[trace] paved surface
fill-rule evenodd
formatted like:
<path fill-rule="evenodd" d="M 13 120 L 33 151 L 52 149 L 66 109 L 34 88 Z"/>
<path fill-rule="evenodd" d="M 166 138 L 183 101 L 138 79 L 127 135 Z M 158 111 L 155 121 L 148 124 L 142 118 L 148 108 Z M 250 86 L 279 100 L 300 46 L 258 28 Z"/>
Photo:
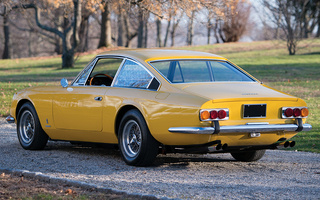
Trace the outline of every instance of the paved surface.
<path fill-rule="evenodd" d="M 33 172 L 40 172 L 45 175 L 93 184 L 97 186 L 130 192 L 163 197 L 185 199 L 309 199 L 320 199 L 320 154 L 313 153 L 286 151 L 267 151 L 266 155 L 258 162 L 246 163 L 234 161 L 229 154 L 213 154 L 201 155 L 171 154 L 158 156 L 155 165 L 151 167 L 133 167 L 125 165 L 117 150 L 104 148 L 74 146 L 67 142 L 49 142 L 45 150 L 39 151 L 27 151 L 22 149 L 17 139 L 15 125 L 8 124 L 0 117 L 0 168 L 19 170 L 27 170 Z"/>

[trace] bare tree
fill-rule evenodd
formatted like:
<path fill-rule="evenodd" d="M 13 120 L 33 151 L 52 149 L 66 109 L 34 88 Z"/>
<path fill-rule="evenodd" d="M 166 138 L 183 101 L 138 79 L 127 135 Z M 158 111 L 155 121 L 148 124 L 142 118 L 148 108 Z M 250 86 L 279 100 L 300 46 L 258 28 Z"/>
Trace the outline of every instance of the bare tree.
<path fill-rule="evenodd" d="M 75 50 L 78 45 L 79 39 L 78 31 L 81 23 L 81 0 L 73 0 L 73 19 L 72 21 L 63 32 L 56 27 L 52 27 L 42 24 L 41 19 L 41 8 L 40 8 L 35 4 L 30 4 L 22 5 L 23 10 L 24 9 L 34 9 L 35 13 L 35 17 L 36 23 L 38 27 L 44 30 L 52 33 L 56 35 L 62 39 L 62 50 L 63 48 L 62 57 L 62 68 L 70 68 L 74 66 L 74 56 Z M 71 39 L 72 36 L 72 41 Z"/>
<path fill-rule="evenodd" d="M 271 13 L 269 17 L 273 23 L 281 28 L 285 34 L 285 38 L 284 38 L 287 42 L 287 48 L 290 55 L 295 55 L 297 48 L 297 44 L 302 37 L 304 32 L 307 37 L 309 28 L 307 28 L 308 23 L 307 22 L 306 15 L 308 9 L 308 5 L 310 2 L 310 0 L 278 0 L 271 4 L 268 0 L 263 0 L 263 4 Z M 306 23 L 304 28 L 304 22 Z"/>
<path fill-rule="evenodd" d="M 251 8 L 250 4 L 245 1 L 236 0 L 232 0 L 230 1 L 222 1 L 222 11 L 223 15 L 220 19 L 216 20 L 216 26 L 220 39 L 224 42 L 237 42 L 246 31 L 250 14 L 250 10 Z"/>

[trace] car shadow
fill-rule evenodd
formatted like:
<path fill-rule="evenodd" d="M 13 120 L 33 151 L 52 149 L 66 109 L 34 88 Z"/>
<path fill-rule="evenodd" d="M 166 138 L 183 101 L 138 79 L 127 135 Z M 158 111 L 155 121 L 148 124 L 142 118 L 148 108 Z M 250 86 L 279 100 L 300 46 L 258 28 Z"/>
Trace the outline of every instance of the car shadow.
<path fill-rule="evenodd" d="M 120 151 L 119 150 L 118 145 L 110 144 L 86 143 L 78 143 L 72 142 L 73 144 L 69 142 L 59 142 L 61 141 L 54 142 L 50 141 L 44 151 L 62 151 L 72 153 L 79 153 L 84 155 L 97 156 L 111 156 L 117 159 L 121 159 Z M 236 161 L 230 157 L 230 159 L 221 158 L 217 155 L 216 157 L 208 157 L 208 154 L 189 154 L 179 153 L 177 154 L 171 153 L 164 155 L 165 154 L 160 154 L 157 156 L 155 162 L 149 167 L 161 167 L 166 166 L 173 169 L 180 169 L 186 167 L 192 163 L 211 163 L 232 162 Z"/>

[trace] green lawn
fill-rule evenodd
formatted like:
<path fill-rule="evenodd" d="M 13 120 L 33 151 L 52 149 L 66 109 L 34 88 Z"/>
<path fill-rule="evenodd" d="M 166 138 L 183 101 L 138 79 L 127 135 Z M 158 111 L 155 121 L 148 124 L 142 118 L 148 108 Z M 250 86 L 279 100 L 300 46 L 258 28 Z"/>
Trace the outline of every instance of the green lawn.
<path fill-rule="evenodd" d="M 180 47 L 184 49 L 209 52 L 223 56 L 235 63 L 266 84 L 277 89 L 302 98 L 308 103 L 310 114 L 307 120 L 313 127 L 312 131 L 299 133 L 294 139 L 297 143 L 295 149 L 320 153 L 320 127 L 319 123 L 320 119 L 320 39 L 316 40 L 306 40 L 299 43 L 297 55 L 293 56 L 289 56 L 284 42 L 276 41 L 266 41 L 246 43 L 240 43 L 220 44 L 190 47 Z M 87 55 L 78 57 L 75 68 L 64 70 L 60 69 L 61 63 L 61 58 L 55 58 L 39 59 L 35 58 L 4 60 L 0 60 L 0 116 L 5 116 L 9 114 L 9 109 L 12 97 L 15 91 L 31 86 L 42 85 L 51 85 L 58 84 L 61 78 L 66 77 L 70 80 L 89 62 L 93 55 Z"/>

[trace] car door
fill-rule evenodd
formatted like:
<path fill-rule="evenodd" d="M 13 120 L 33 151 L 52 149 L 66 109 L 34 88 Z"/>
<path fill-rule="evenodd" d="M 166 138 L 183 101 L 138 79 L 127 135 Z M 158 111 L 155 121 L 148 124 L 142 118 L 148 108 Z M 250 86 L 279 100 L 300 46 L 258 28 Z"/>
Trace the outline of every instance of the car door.
<path fill-rule="evenodd" d="M 103 118 L 102 120 L 103 108 L 106 102 L 105 95 L 111 84 L 114 75 L 121 64 L 122 59 L 110 58 L 96 58 L 88 67 L 83 70 L 71 86 L 65 88 L 61 88 L 61 91 L 54 95 L 53 102 L 53 116 L 56 129 L 73 130 L 86 131 L 90 132 L 94 131 L 97 132 L 102 131 L 103 125 L 102 127 Z"/>

